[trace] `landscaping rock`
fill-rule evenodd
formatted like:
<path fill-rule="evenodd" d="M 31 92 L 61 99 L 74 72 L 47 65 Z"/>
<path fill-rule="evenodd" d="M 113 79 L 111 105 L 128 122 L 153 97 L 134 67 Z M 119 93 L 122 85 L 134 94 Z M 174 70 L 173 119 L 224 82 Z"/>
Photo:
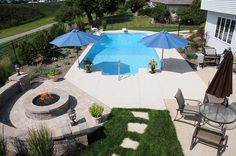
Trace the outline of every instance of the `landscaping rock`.
<path fill-rule="evenodd" d="M 132 139 L 126 138 L 125 138 L 121 144 L 120 146 L 124 148 L 129 148 L 135 150 L 136 150 L 139 144 L 139 142 L 131 140 Z"/>
<path fill-rule="evenodd" d="M 149 120 L 149 114 L 145 112 L 138 112 L 132 111 L 132 113 L 134 116 L 135 117 L 143 118 L 144 119 Z"/>
<path fill-rule="evenodd" d="M 133 123 L 128 123 L 128 131 L 131 132 L 135 132 L 141 134 L 143 134 L 144 133 L 146 128 L 148 125 L 147 124 Z"/>

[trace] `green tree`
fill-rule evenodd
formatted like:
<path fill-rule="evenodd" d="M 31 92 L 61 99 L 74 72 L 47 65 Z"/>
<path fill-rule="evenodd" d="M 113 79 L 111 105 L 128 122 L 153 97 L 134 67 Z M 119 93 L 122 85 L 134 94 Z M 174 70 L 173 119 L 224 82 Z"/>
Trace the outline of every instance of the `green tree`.
<path fill-rule="evenodd" d="M 170 20 L 170 14 L 169 10 L 165 4 L 160 4 L 156 6 L 155 6 L 152 11 L 152 14 L 151 14 L 155 21 L 157 22 L 164 23 Z"/>
<path fill-rule="evenodd" d="M 86 31 L 85 27 L 86 25 L 85 24 L 81 18 L 76 18 L 74 21 L 75 26 L 76 24 L 76 29 L 79 29 L 81 31 Z"/>
<path fill-rule="evenodd" d="M 99 22 L 96 24 L 101 24 L 101 20 L 105 13 L 114 13 L 118 8 L 119 1 L 117 0 L 94 0 L 97 2 L 93 5 L 95 5 L 94 8 L 94 12 L 96 15 L 96 22 Z"/>
<path fill-rule="evenodd" d="M 76 5 L 76 1 L 74 0 L 66 0 L 63 5 L 62 5 L 57 13 L 56 18 L 57 21 L 62 22 L 68 22 L 73 21 L 76 17 L 81 16 L 82 16 L 82 10 Z"/>
<path fill-rule="evenodd" d="M 177 14 L 180 19 L 182 24 L 187 24 L 192 23 L 190 22 L 194 20 L 193 19 L 191 15 L 191 11 L 190 7 L 181 7 L 183 8 L 179 8 L 176 13 L 177 13 Z"/>
<path fill-rule="evenodd" d="M 22 42 L 18 43 L 17 47 L 18 46 L 17 50 L 18 48 L 17 54 L 24 65 L 25 64 L 32 65 L 34 60 L 37 56 L 37 52 L 36 52 L 35 48 L 30 40 L 23 40 Z"/>
<path fill-rule="evenodd" d="M 206 11 L 200 9 L 201 5 L 201 0 L 193 0 L 192 4 L 190 6 L 191 11 L 191 15 L 193 18 L 194 23 L 199 25 L 200 24 L 206 21 Z"/>
<path fill-rule="evenodd" d="M 60 35 L 64 34 L 66 32 L 64 26 L 64 24 L 54 24 L 50 29 L 49 31 L 51 39 L 52 38 L 53 39 Z"/>
<path fill-rule="evenodd" d="M 75 2 L 75 6 L 79 7 L 81 10 L 85 12 L 88 20 L 89 25 L 92 25 L 93 23 L 93 19 L 92 14 L 94 10 L 94 8 L 96 1 L 94 0 L 76 0 Z"/>
<path fill-rule="evenodd" d="M 50 58 L 52 54 L 51 53 L 51 47 L 53 46 L 48 43 L 52 40 L 52 39 L 49 33 L 47 32 L 49 31 L 44 31 L 40 32 L 34 39 L 33 42 L 38 53 L 39 54 L 40 54 L 43 60 L 49 59 Z"/>
<path fill-rule="evenodd" d="M 130 0 L 126 3 L 127 7 L 129 7 L 134 14 L 136 12 L 143 7 L 146 3 L 146 0 Z"/>

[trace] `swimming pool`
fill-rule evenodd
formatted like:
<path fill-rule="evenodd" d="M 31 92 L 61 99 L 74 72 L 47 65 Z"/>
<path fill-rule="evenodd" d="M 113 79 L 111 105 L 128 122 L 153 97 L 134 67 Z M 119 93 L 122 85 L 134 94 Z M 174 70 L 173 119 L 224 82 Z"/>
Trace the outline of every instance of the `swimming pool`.
<path fill-rule="evenodd" d="M 83 67 L 83 63 L 86 59 L 90 59 L 93 63 L 93 68 L 101 70 L 103 75 L 118 75 L 118 63 L 120 60 L 120 74 L 125 75 L 132 75 L 137 74 L 140 68 L 148 68 L 148 64 L 152 58 L 158 62 L 158 67 L 160 67 L 160 61 L 159 57 L 153 48 L 148 48 L 139 41 L 144 37 L 148 35 L 144 33 L 102 33 L 99 42 L 95 43 L 81 62 L 81 66 Z"/>

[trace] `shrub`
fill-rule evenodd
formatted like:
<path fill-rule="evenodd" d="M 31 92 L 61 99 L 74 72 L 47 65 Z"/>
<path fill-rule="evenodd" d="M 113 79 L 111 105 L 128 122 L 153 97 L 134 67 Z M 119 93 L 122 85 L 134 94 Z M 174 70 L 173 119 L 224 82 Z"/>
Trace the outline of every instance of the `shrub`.
<path fill-rule="evenodd" d="M 30 129 L 28 132 L 28 136 L 27 141 L 29 148 L 29 153 L 33 156 L 50 156 L 54 155 L 54 143 L 52 139 L 52 137 L 48 129 L 47 128 L 42 126 L 38 129 Z"/>
<path fill-rule="evenodd" d="M 29 76 L 31 80 L 37 77 L 47 77 L 47 76 L 49 69 L 49 68 L 42 66 L 37 66 L 35 67 L 30 71 Z"/>
<path fill-rule="evenodd" d="M 1 58 L 0 63 L 0 86 L 4 85 L 6 81 L 11 74 L 14 70 L 13 64 L 12 64 L 11 60 L 7 57 L 3 58 Z"/>
<path fill-rule="evenodd" d="M 76 29 L 80 30 L 81 31 L 86 31 L 85 27 L 86 25 L 81 18 L 76 18 L 74 21 L 75 26 L 76 24 Z"/>
<path fill-rule="evenodd" d="M 200 45 L 197 41 L 193 40 L 194 41 L 190 42 L 189 46 L 195 49 L 196 49 L 196 52 L 200 47 Z"/>
<path fill-rule="evenodd" d="M 6 154 L 7 149 L 6 148 L 6 142 L 4 138 L 3 134 L 0 134 L 0 154 L 1 156 L 5 156 Z"/>
<path fill-rule="evenodd" d="M 66 65 L 70 65 L 71 63 L 69 61 L 65 61 L 64 64 Z"/>
<path fill-rule="evenodd" d="M 39 53 L 44 60 L 46 59 L 48 59 L 52 56 L 51 49 L 52 45 L 51 45 L 48 43 L 52 40 L 49 33 L 45 30 L 43 31 L 38 33 L 36 37 L 35 37 L 33 41 L 36 51 L 37 49 L 38 55 Z"/>
<path fill-rule="evenodd" d="M 51 39 L 55 39 L 56 37 L 61 35 L 65 33 L 66 32 L 64 26 L 64 24 L 54 24 L 49 31 L 49 33 L 51 37 Z"/>
<path fill-rule="evenodd" d="M 23 61 L 24 65 L 26 62 L 26 64 L 31 65 L 33 64 L 34 60 L 37 56 L 37 53 L 34 46 L 31 41 L 27 40 L 25 40 L 23 41 L 18 43 L 17 48 L 18 46 L 17 55 L 18 55 L 20 60 Z"/>
<path fill-rule="evenodd" d="M 107 24 L 106 20 L 102 20 L 102 26 L 103 30 L 106 30 L 107 26 Z"/>
<path fill-rule="evenodd" d="M 36 9 L 21 5 L 6 4 L 1 4 L 0 7 L 0 24 L 0 29 L 6 28 L 10 27 L 15 26 L 33 21 L 43 17 L 45 15 Z"/>
<path fill-rule="evenodd" d="M 146 2 L 146 0 L 130 0 L 126 2 L 126 6 L 131 9 L 131 10 L 134 14 L 136 12 L 144 6 Z"/>
<path fill-rule="evenodd" d="M 92 116 L 95 117 L 100 117 L 102 114 L 104 110 L 104 107 L 99 105 L 95 103 L 93 103 L 92 106 L 89 107 L 89 111 Z"/>
<path fill-rule="evenodd" d="M 50 69 L 48 72 L 47 76 L 50 78 L 52 78 L 59 74 L 59 71 L 56 69 Z"/>
<path fill-rule="evenodd" d="M 148 7 L 144 9 L 140 9 L 139 11 L 139 15 L 146 16 L 144 15 L 148 16 L 151 16 L 152 14 L 152 8 Z"/>
<path fill-rule="evenodd" d="M 197 55 L 194 53 L 189 53 L 187 56 L 187 57 L 189 60 L 193 59 L 197 59 Z"/>
<path fill-rule="evenodd" d="M 180 8 L 176 11 L 176 12 L 178 16 L 181 20 L 181 24 L 187 25 L 192 24 L 193 18 L 192 20 L 191 11 L 190 7 L 182 7 Z"/>
<path fill-rule="evenodd" d="M 165 23 L 169 21 L 170 21 L 170 13 L 168 9 L 167 5 L 163 4 L 158 4 L 160 5 L 155 6 L 152 11 L 152 16 L 156 22 Z"/>

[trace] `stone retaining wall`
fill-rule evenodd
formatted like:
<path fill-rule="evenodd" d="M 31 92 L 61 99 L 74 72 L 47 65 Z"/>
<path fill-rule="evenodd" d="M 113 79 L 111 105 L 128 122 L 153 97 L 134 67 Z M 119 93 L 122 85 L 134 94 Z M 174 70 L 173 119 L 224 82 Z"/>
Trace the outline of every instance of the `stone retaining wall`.
<path fill-rule="evenodd" d="M 6 84 L 2 87 L 0 89 L 0 108 L 1 108 L 6 104 L 9 99 L 13 97 L 19 93 L 20 93 L 20 83 L 16 81 L 10 81 L 10 82 Z"/>

